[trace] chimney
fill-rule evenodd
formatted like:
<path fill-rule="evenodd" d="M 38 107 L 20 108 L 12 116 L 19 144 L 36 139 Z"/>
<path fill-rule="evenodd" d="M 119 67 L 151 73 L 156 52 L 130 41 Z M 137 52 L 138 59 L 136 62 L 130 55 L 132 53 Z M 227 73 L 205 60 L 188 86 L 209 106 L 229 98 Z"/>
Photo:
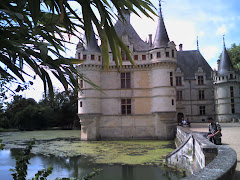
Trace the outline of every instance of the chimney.
<path fill-rule="evenodd" d="M 183 49 L 183 44 L 179 44 L 179 51 L 182 51 Z"/>
<path fill-rule="evenodd" d="M 220 59 L 217 60 L 217 66 L 219 71 L 220 63 Z"/>
<path fill-rule="evenodd" d="M 147 35 L 149 36 L 149 42 L 147 42 L 151 45 L 149 46 L 152 46 L 152 34 Z"/>

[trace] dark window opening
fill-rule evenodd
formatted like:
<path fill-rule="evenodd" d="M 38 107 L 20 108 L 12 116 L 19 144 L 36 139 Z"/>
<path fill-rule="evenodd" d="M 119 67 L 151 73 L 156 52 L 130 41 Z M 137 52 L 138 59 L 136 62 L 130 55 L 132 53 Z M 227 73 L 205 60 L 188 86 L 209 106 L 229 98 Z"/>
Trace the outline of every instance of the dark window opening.
<path fill-rule="evenodd" d="M 166 52 L 166 57 L 169 57 L 169 52 Z"/>
<path fill-rule="evenodd" d="M 177 76 L 176 77 L 176 86 L 182 86 L 182 81 L 181 77 Z"/>
<path fill-rule="evenodd" d="M 86 60 L 87 58 L 87 56 L 85 55 L 83 55 L 83 60 Z"/>
<path fill-rule="evenodd" d="M 199 107 L 200 113 L 200 115 L 205 115 L 205 106 L 201 106 Z"/>
<path fill-rule="evenodd" d="M 121 99 L 121 111 L 122 115 L 126 115 L 131 114 L 131 99 Z"/>
<path fill-rule="evenodd" d="M 131 76 L 130 72 L 125 72 L 127 73 L 121 73 L 121 88 L 130 88 L 131 86 Z"/>
<path fill-rule="evenodd" d="M 94 60 L 95 58 L 95 56 L 93 55 L 91 55 L 91 60 Z"/>
<path fill-rule="evenodd" d="M 204 90 L 199 90 L 199 100 L 204 100 L 205 96 L 204 98 Z"/>
<path fill-rule="evenodd" d="M 172 50 L 172 57 L 175 57 L 174 52 L 174 50 Z"/>
<path fill-rule="evenodd" d="M 142 55 L 142 60 L 146 60 L 146 55 Z"/>
<path fill-rule="evenodd" d="M 161 52 L 157 52 L 157 58 L 160 58 L 161 56 Z"/>
<path fill-rule="evenodd" d="M 181 101 L 183 99 L 182 96 L 182 91 L 178 91 L 176 92 L 177 94 L 177 101 Z"/>
<path fill-rule="evenodd" d="M 83 105 L 82 101 L 80 101 L 80 107 L 84 106 Z"/>
<path fill-rule="evenodd" d="M 134 55 L 134 60 L 138 60 L 138 55 Z"/>
<path fill-rule="evenodd" d="M 203 76 L 198 76 L 198 85 L 203 85 L 204 83 Z"/>

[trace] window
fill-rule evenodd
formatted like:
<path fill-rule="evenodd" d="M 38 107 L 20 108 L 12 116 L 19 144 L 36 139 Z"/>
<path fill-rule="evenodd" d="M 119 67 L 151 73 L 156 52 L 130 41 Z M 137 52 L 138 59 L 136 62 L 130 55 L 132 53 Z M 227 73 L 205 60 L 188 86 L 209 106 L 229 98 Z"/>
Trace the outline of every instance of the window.
<path fill-rule="evenodd" d="M 93 55 L 91 55 L 91 60 L 94 60 L 95 58 L 95 56 Z"/>
<path fill-rule="evenodd" d="M 172 105 L 174 105 L 174 99 L 172 99 Z"/>
<path fill-rule="evenodd" d="M 170 86 L 173 86 L 173 74 L 174 73 L 170 72 Z"/>
<path fill-rule="evenodd" d="M 161 56 L 161 52 L 157 52 L 157 58 L 160 58 Z"/>
<path fill-rule="evenodd" d="M 181 77 L 177 76 L 176 77 L 176 86 L 182 86 L 182 82 Z"/>
<path fill-rule="evenodd" d="M 81 53 L 78 53 L 78 59 L 80 59 L 80 57 Z"/>
<path fill-rule="evenodd" d="M 203 77 L 204 76 L 198 76 L 198 85 L 203 85 L 204 84 Z"/>
<path fill-rule="evenodd" d="M 138 60 L 138 55 L 134 55 L 134 60 Z"/>
<path fill-rule="evenodd" d="M 169 57 L 169 52 L 166 52 L 166 57 Z"/>
<path fill-rule="evenodd" d="M 121 99 L 121 111 L 122 115 L 126 115 L 131 114 L 131 99 Z"/>
<path fill-rule="evenodd" d="M 175 57 L 174 52 L 174 50 L 172 50 L 172 57 Z"/>
<path fill-rule="evenodd" d="M 146 60 L 146 55 L 142 55 L 142 60 Z"/>
<path fill-rule="evenodd" d="M 121 88 L 130 88 L 131 86 L 131 79 L 130 72 L 124 72 L 126 73 L 121 73 Z"/>
<path fill-rule="evenodd" d="M 205 115 L 205 106 L 201 106 L 199 107 L 200 113 L 200 115 Z"/>
<path fill-rule="evenodd" d="M 80 88 L 83 88 L 83 80 L 81 78 L 80 83 Z"/>
<path fill-rule="evenodd" d="M 182 91 L 178 91 L 176 92 L 177 94 L 177 101 L 181 101 L 183 99 L 182 96 Z"/>
<path fill-rule="evenodd" d="M 87 55 L 83 55 L 83 60 L 86 60 L 87 59 Z"/>
<path fill-rule="evenodd" d="M 232 86 L 230 88 L 231 104 L 231 108 L 232 114 L 235 114 L 235 110 L 234 97 L 234 90 Z"/>
<path fill-rule="evenodd" d="M 230 79 L 233 79 L 233 74 L 230 74 Z"/>
<path fill-rule="evenodd" d="M 204 90 L 199 90 L 199 100 L 204 100 Z"/>
<path fill-rule="evenodd" d="M 80 107 L 84 106 L 83 105 L 82 101 L 80 101 Z"/>
<path fill-rule="evenodd" d="M 150 59 L 153 59 L 153 54 L 150 54 Z"/>
<path fill-rule="evenodd" d="M 101 61 L 101 56 L 98 56 L 98 61 Z"/>
<path fill-rule="evenodd" d="M 127 58 L 125 53 L 122 51 L 121 52 L 122 60 L 124 61 L 129 59 Z"/>

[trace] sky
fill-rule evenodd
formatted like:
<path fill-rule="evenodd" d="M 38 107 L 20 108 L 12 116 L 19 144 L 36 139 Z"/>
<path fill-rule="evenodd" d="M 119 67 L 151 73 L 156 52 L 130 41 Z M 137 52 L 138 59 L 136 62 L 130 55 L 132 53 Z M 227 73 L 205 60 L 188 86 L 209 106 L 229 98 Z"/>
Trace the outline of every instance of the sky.
<path fill-rule="evenodd" d="M 162 3 L 162 11 L 165 24 L 170 40 L 175 42 L 177 50 L 179 44 L 183 44 L 183 50 L 197 50 L 197 36 L 198 38 L 199 50 L 212 68 L 213 69 L 217 69 L 217 60 L 223 48 L 223 35 L 225 35 L 225 40 L 226 48 L 230 48 L 232 43 L 240 44 L 240 0 L 164 0 Z M 154 17 L 154 21 L 145 17 L 140 18 L 135 15 L 131 15 L 131 24 L 139 35 L 144 41 L 148 38 L 148 34 L 152 34 L 154 39 L 157 23 L 157 17 Z M 37 100 L 41 99 L 43 89 L 42 82 L 37 81 L 30 90 L 24 92 L 23 96 L 27 98 L 31 97 Z M 76 45 L 69 45 L 65 55 L 68 57 L 75 57 Z M 159 9 L 159 0 L 152 0 L 151 2 Z M 55 82 L 55 87 L 61 89 L 60 83 Z M 78 39 L 72 39 L 72 43 L 77 43 Z"/>

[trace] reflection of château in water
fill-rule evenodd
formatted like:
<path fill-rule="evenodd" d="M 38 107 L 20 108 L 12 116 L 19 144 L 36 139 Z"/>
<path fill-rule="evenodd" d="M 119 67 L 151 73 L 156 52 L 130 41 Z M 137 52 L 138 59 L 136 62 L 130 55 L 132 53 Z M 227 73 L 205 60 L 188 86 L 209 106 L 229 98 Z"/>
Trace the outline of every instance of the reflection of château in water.
<path fill-rule="evenodd" d="M 132 57 L 136 66 L 131 64 L 123 52 L 122 55 L 123 65 L 119 74 L 114 62 L 111 51 L 109 52 L 110 60 L 110 69 L 108 73 L 104 72 L 102 62 L 101 52 L 93 32 L 89 43 L 85 47 L 81 42 L 77 46 L 76 57 L 86 61 L 82 64 L 77 66 L 79 70 L 103 90 L 105 94 L 100 92 L 81 80 L 79 82 L 82 88 L 79 92 L 78 113 L 82 127 L 81 138 L 83 140 L 118 139 L 170 139 L 174 137 L 174 123 L 183 118 L 193 122 L 205 121 L 208 116 L 214 116 L 214 97 L 212 73 L 212 69 L 200 53 L 199 49 L 190 51 L 183 51 L 182 44 L 177 52 L 174 42 L 169 40 L 168 34 L 165 26 L 160 6 L 158 25 L 153 43 L 151 34 L 148 42 L 144 42 L 135 31 L 130 22 L 130 13 L 125 14 L 126 23 L 120 20 L 115 23 L 115 28 L 118 35 L 128 47 L 132 53 Z"/>

